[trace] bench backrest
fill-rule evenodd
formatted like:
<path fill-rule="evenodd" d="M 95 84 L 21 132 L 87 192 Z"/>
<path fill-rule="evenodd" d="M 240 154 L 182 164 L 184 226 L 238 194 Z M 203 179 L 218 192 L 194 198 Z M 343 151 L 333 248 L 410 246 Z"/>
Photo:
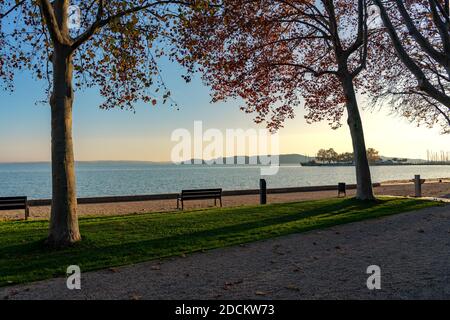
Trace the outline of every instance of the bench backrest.
<path fill-rule="evenodd" d="M 194 190 L 182 190 L 182 192 L 181 194 L 183 198 L 198 197 L 206 197 L 210 196 L 212 197 L 217 196 L 221 196 L 222 192 L 222 189 L 196 189 Z"/>
<path fill-rule="evenodd" d="M 0 200 L 0 210 L 6 210 L 25 209 L 27 206 L 27 197 L 1 197 Z"/>
<path fill-rule="evenodd" d="M 338 183 L 338 191 L 341 192 L 346 192 L 346 183 Z"/>

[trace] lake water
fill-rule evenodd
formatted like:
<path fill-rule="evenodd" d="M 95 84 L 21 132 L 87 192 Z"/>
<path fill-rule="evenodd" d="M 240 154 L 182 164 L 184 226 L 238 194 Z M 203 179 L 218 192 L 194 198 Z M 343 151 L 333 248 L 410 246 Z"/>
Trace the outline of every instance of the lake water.
<path fill-rule="evenodd" d="M 79 197 L 172 193 L 191 188 L 209 188 L 220 187 L 225 190 L 246 189 L 254 189 L 259 187 L 260 171 L 259 166 L 200 166 L 140 163 L 131 162 L 109 163 L 98 162 L 94 163 L 77 163 L 77 184 Z M 26 164 L 0 164 L 0 196 L 10 196 L 25 195 L 32 199 L 51 198 L 51 176 L 50 163 L 28 163 Z M 355 183 L 354 167 L 305 167 L 284 165 L 280 167 L 278 174 L 273 176 L 266 176 L 268 187 L 286 187 L 330 185 L 340 182 Z M 376 166 L 371 169 L 374 182 L 402 179 L 412 179 L 415 174 L 419 174 L 424 178 L 439 178 L 450 177 L 450 166 Z"/>

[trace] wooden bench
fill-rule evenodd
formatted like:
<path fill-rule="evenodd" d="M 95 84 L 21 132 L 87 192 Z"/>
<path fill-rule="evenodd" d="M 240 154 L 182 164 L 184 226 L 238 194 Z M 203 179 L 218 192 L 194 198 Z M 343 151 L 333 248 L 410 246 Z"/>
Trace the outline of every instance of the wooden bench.
<path fill-rule="evenodd" d="M 0 197 L 0 211 L 25 209 L 25 219 L 26 221 L 29 217 L 29 209 L 28 204 L 27 197 Z"/>
<path fill-rule="evenodd" d="M 221 201 L 220 202 L 220 207 L 222 207 L 222 189 L 197 189 L 195 190 L 182 190 L 182 192 L 178 195 L 177 200 L 177 209 L 180 209 L 180 201 L 181 203 L 181 209 L 184 210 L 184 201 L 191 200 L 195 200 L 214 199 L 214 205 L 217 205 L 217 200 Z"/>

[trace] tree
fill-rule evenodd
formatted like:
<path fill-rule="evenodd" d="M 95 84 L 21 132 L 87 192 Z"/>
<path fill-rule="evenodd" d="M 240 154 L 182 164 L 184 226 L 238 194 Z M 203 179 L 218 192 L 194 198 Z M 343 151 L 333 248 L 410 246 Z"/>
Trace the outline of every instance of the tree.
<path fill-rule="evenodd" d="M 363 129 L 356 94 L 356 86 L 361 82 L 357 80 L 366 64 L 368 31 L 367 24 L 367 0 L 327 0 L 305 1 L 283 0 L 251 0 L 247 1 L 226 0 L 216 1 L 217 7 L 210 6 L 190 13 L 186 18 L 182 48 L 191 53 L 179 59 L 193 71 L 199 62 L 205 80 L 213 89 L 213 102 L 231 97 L 244 99 L 245 105 L 241 108 L 248 113 L 256 113 L 256 123 L 266 122 L 269 128 L 277 131 L 286 120 L 294 117 L 294 109 L 303 103 L 308 112 L 306 118 L 309 122 L 326 120 L 334 127 L 338 127 L 345 110 L 352 140 L 355 160 L 358 199 L 374 199 L 370 170 L 367 158 Z"/>
<path fill-rule="evenodd" d="M 346 153 L 339 154 L 338 157 L 338 162 L 349 163 L 353 161 L 354 157 L 353 153 L 345 152 Z"/>
<path fill-rule="evenodd" d="M 323 149 L 320 149 L 317 153 L 316 157 L 317 161 L 324 162 L 326 162 L 328 158 L 328 155 L 327 150 Z"/>
<path fill-rule="evenodd" d="M 381 160 L 381 157 L 379 156 L 379 152 L 373 148 L 369 148 L 367 151 L 367 156 L 370 164 L 376 163 L 376 162 Z"/>
<path fill-rule="evenodd" d="M 327 150 L 323 149 L 320 149 L 317 153 L 316 158 L 318 161 L 330 163 L 339 161 L 338 160 L 338 153 L 332 148 L 331 148 Z"/>
<path fill-rule="evenodd" d="M 383 22 L 384 28 L 373 40 L 378 44 L 371 47 L 377 57 L 368 69 L 367 87 L 373 99 L 373 104 L 379 104 L 387 103 L 393 106 L 395 111 L 420 124 L 423 123 L 430 127 L 437 123 L 441 123 L 444 133 L 450 132 L 450 33 L 449 0 L 415 0 L 408 1 L 396 0 L 392 1 L 374 0 L 379 9 L 380 17 Z"/>
<path fill-rule="evenodd" d="M 0 0 L 0 80 L 3 80 L 4 84 L 5 84 L 7 89 L 12 89 L 12 84 L 13 74 L 11 66 L 2 58 L 4 55 L 4 51 L 7 47 L 6 36 L 3 30 L 3 26 L 4 22 L 8 16 L 12 15 L 25 1 L 6 2 L 6 4 L 4 0 Z"/>
<path fill-rule="evenodd" d="M 173 54 L 170 49 L 159 47 L 159 43 L 172 36 L 177 17 L 182 16 L 181 7 L 190 5 L 193 1 L 122 0 L 106 1 L 102 0 L 82 1 L 72 1 L 72 5 L 78 5 L 80 13 L 80 27 L 75 29 L 69 28 L 69 0 L 43 0 L 25 1 L 7 0 L 0 2 L 0 12 L 9 14 L 6 18 L 1 18 L 1 76 L 5 83 L 9 83 L 16 70 L 30 69 L 37 79 L 47 78 L 49 87 L 47 91 L 51 109 L 52 208 L 48 244 L 59 247 L 69 245 L 82 239 L 78 227 L 76 189 L 72 133 L 72 107 L 74 99 L 74 88 L 99 87 L 100 93 L 106 100 L 100 107 L 107 109 L 112 108 L 133 109 L 133 104 L 140 100 L 155 106 L 157 99 L 150 91 L 156 92 L 161 89 L 161 100 L 170 99 L 170 92 L 166 89 L 160 77 L 156 59 L 164 54 Z"/>
<path fill-rule="evenodd" d="M 338 158 L 338 153 L 332 148 L 331 148 L 326 151 L 327 157 L 327 159 L 328 163 L 337 162 Z"/>

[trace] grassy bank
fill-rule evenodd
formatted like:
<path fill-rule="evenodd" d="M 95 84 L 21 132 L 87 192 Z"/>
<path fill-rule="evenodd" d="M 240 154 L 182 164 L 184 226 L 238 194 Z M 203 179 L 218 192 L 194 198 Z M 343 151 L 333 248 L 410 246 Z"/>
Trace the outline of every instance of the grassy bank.
<path fill-rule="evenodd" d="M 359 202 L 352 199 L 333 199 L 261 206 L 201 210 L 185 212 L 132 215 L 128 216 L 80 218 L 80 227 L 84 241 L 71 248 L 55 251 L 44 248 L 43 242 L 47 232 L 48 221 L 40 221 L 0 222 L 0 286 L 26 282 L 64 275 L 68 265 L 79 265 L 82 271 L 92 270 L 128 264 L 203 250 L 239 244 L 346 223 L 411 211 L 437 205 L 437 203 L 420 200 L 399 198 L 383 198 L 376 202 Z"/>

